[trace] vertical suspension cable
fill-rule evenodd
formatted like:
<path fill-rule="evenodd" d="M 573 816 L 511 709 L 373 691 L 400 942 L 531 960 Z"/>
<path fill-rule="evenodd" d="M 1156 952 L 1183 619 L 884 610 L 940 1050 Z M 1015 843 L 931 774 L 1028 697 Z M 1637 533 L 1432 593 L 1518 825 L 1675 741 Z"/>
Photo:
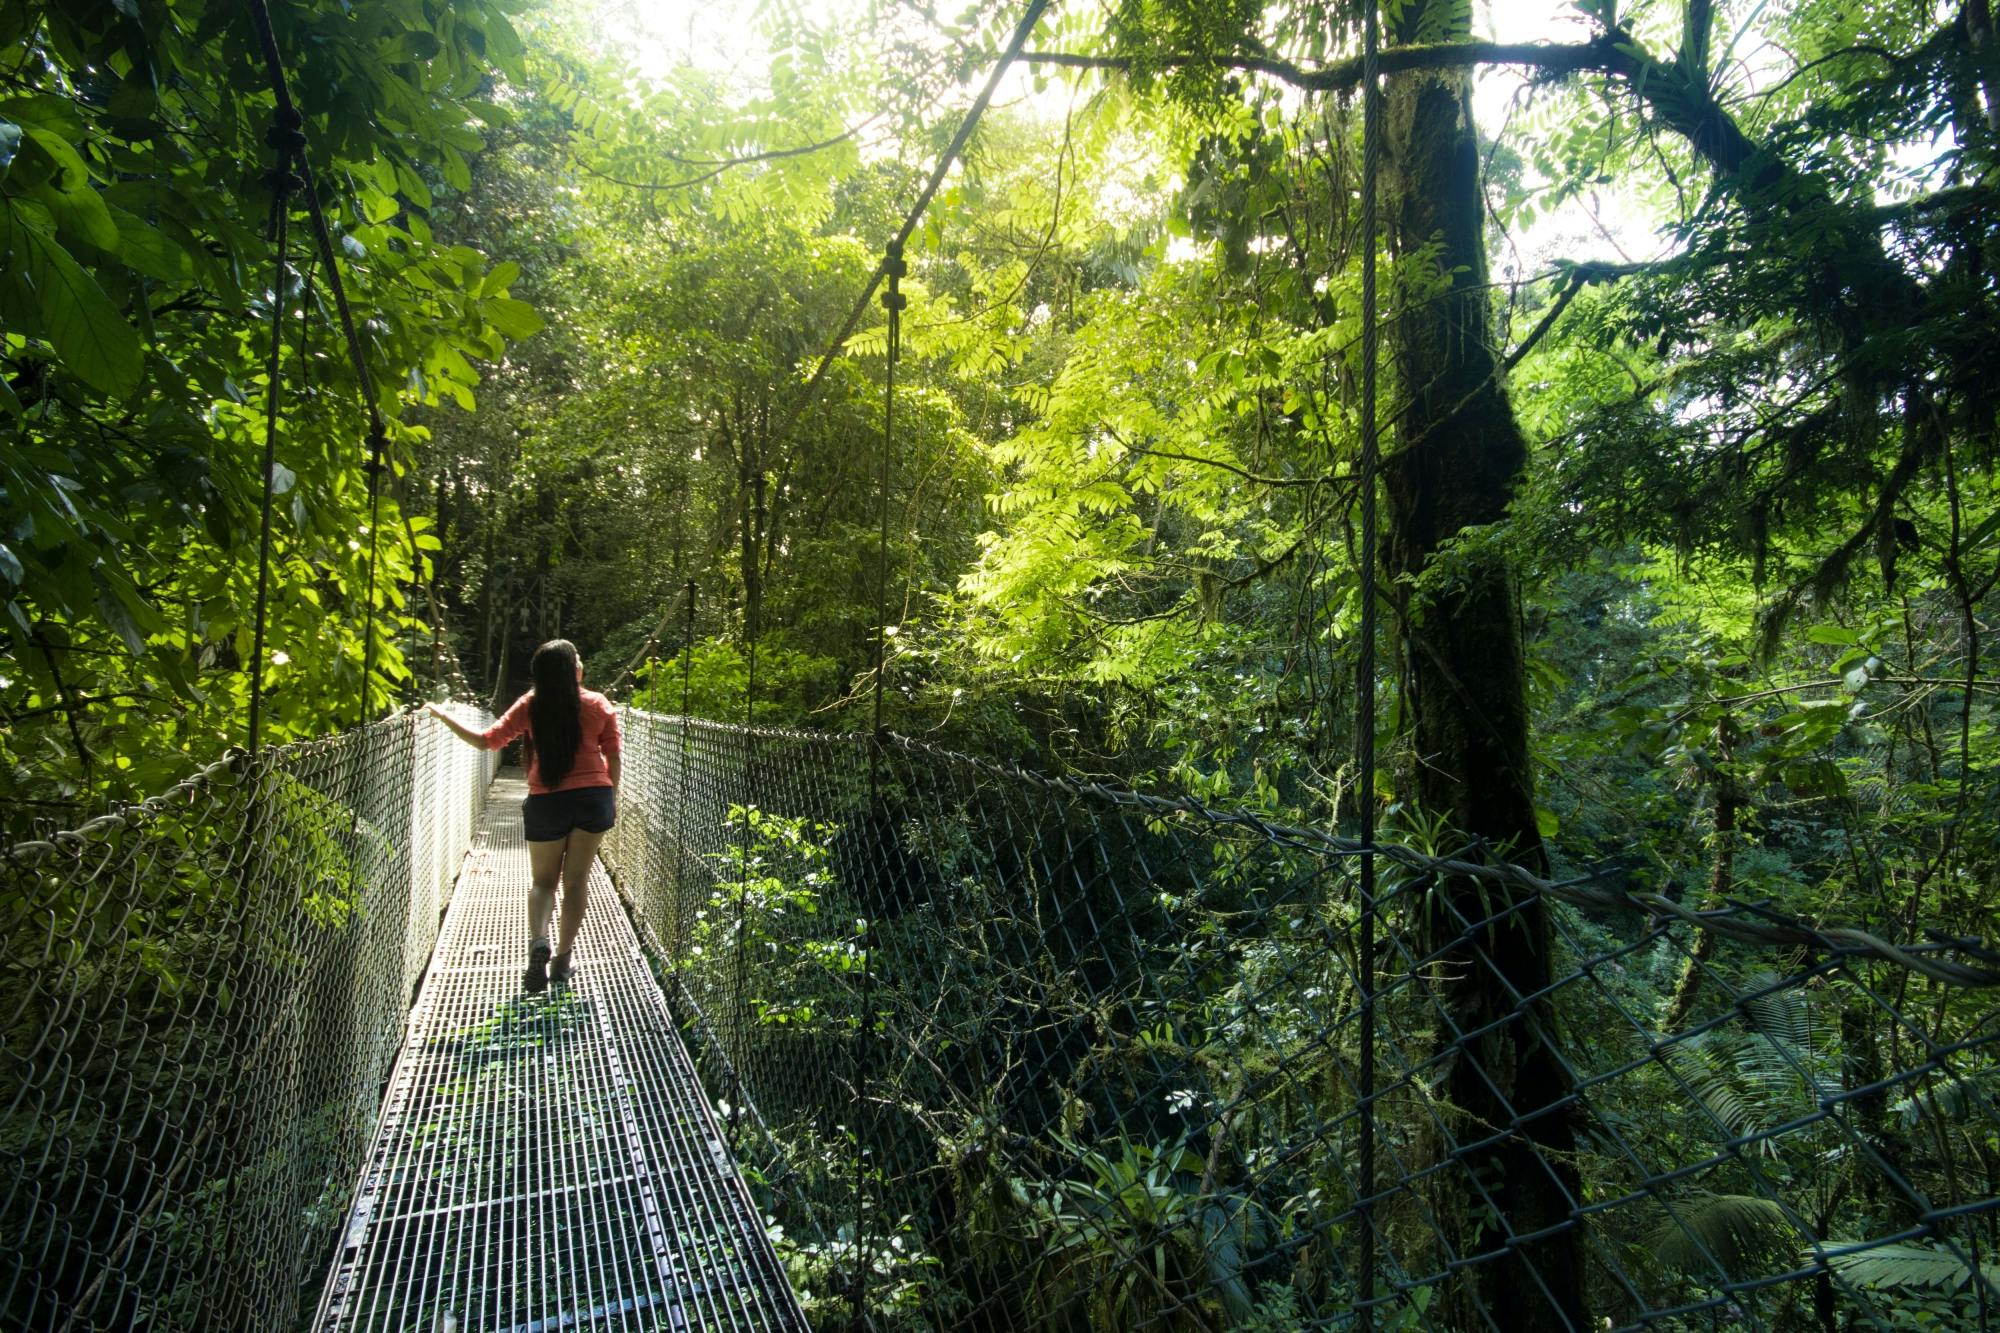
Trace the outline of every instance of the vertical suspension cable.
<path fill-rule="evenodd" d="M 369 458 L 366 465 L 369 496 L 369 548 L 363 624 L 364 642 L 363 666 L 359 688 L 360 699 L 357 726 L 369 721 L 370 688 L 373 677 L 377 620 L 376 578 L 379 561 L 379 520 L 381 477 L 384 465 L 382 455 L 383 436 L 378 432 L 371 436 Z M 413 552 L 413 558 L 422 558 Z"/>
<path fill-rule="evenodd" d="M 753 827 L 752 812 L 756 790 L 754 704 L 757 689 L 758 641 L 761 625 L 761 579 L 755 569 L 756 554 L 753 544 L 746 576 L 745 605 L 746 681 L 743 709 L 743 771 L 738 889 L 736 911 L 735 1004 L 733 1023 L 737 1035 L 736 1050 L 732 1063 L 731 1129 L 740 1127 L 743 1111 L 743 1066 L 749 1043 L 748 1018 L 751 1008 L 747 995 L 747 913 Z M 761 528 L 764 510 L 760 495 L 753 510 L 745 508 L 746 541 Z M 740 444 L 746 458 L 751 444 L 746 437 Z M 754 512 L 758 528 L 750 528 Z"/>
<path fill-rule="evenodd" d="M 276 449 L 281 400 L 281 380 L 289 237 L 290 197 L 301 181 L 293 170 L 294 162 L 303 162 L 302 122 L 296 111 L 280 104 L 266 138 L 278 156 L 265 179 L 273 194 L 270 227 L 275 255 L 271 299 L 271 341 L 267 364 L 266 428 L 262 464 L 257 592 L 255 600 L 247 746 L 250 763 L 250 799 L 245 813 L 246 853 L 261 846 L 262 818 L 261 777 L 255 764 L 260 754 L 269 597 L 272 515 L 275 485 Z M 246 957 L 253 898 L 249 884 L 254 874 L 245 860 L 229 974 L 236 975 Z M 232 1171 L 223 1202 L 222 1254 L 232 1253 L 243 1172 Z M 229 1113 L 235 1099 L 233 1087 L 216 1110 L 217 1115 Z"/>
<path fill-rule="evenodd" d="M 681 656 L 681 689 L 679 731 L 679 782 L 676 801 L 676 847 L 675 902 L 681 905 L 674 920 L 675 938 L 669 942 L 676 965 L 684 961 L 693 918 L 685 898 L 687 882 L 687 816 L 689 765 L 692 647 L 695 623 L 696 581 L 690 578 L 686 584 L 686 605 Z"/>
<path fill-rule="evenodd" d="M 1362 242 L 1362 347 L 1360 503 L 1362 527 L 1359 580 L 1361 616 L 1356 709 L 1356 726 L 1361 799 L 1359 991 L 1360 1011 L 1359 1096 L 1360 1294 L 1357 1327 L 1365 1333 L 1374 1328 L 1377 1252 L 1374 1218 L 1375 1170 L 1375 1021 L 1376 888 L 1375 691 L 1377 619 L 1376 577 L 1378 434 L 1376 402 L 1378 370 L 1377 249 L 1380 133 L 1378 0 L 1364 0 Z"/>
<path fill-rule="evenodd" d="M 695 579 L 688 579 L 685 586 L 686 602 L 681 659 L 682 663 L 682 683 L 680 707 L 683 738 L 687 733 L 687 724 L 691 703 L 691 681 L 692 647 L 695 624 L 697 587 Z"/>
<path fill-rule="evenodd" d="M 880 771 L 884 736 L 884 708 L 888 647 L 888 584 L 891 488 L 895 450 L 896 369 L 899 361 L 901 313 L 908 303 L 899 286 L 907 271 L 902 237 L 889 241 L 882 267 L 888 286 L 881 299 L 887 315 L 883 432 L 878 480 L 879 512 L 876 631 L 873 700 L 873 744 L 870 757 L 870 797 L 877 839 L 886 837 L 889 823 L 882 799 Z M 856 1266 L 852 1325 L 857 1331 L 867 1324 L 867 1277 L 872 1270 L 866 1223 L 866 1145 L 861 1133 L 865 1117 L 864 1085 L 867 1074 L 867 1059 L 876 1034 L 872 945 L 874 912 L 865 902 L 866 913 L 859 922 L 858 943 L 862 960 L 859 1025 L 852 1063 Z"/>
<path fill-rule="evenodd" d="M 266 0 L 247 0 L 277 107 L 276 120 L 296 140 L 289 163 L 296 168 L 290 180 L 304 201 L 317 252 L 326 269 L 328 282 L 369 425 L 367 442 L 370 507 L 370 543 L 364 619 L 364 647 L 361 689 L 361 720 L 365 721 L 374 663 L 380 486 L 387 436 L 372 375 L 369 370 L 316 187 L 302 131 L 304 121 L 292 98 Z M 413 560 L 422 558 L 412 549 Z"/>
<path fill-rule="evenodd" d="M 1018 57 L 1051 1 L 1030 0 L 1004 49 L 966 115 L 898 229 L 893 244 L 897 253 L 914 231 L 949 170 L 965 148 L 1008 67 Z M 774 437 L 786 441 L 811 402 L 830 367 L 867 310 L 877 288 L 887 276 L 885 267 L 878 266 L 837 330 Z"/>
<path fill-rule="evenodd" d="M 277 159 L 266 179 L 273 193 L 271 225 L 275 258 L 271 303 L 271 338 L 267 364 L 266 429 L 262 465 L 257 591 L 255 600 L 248 728 L 248 749 L 253 759 L 260 751 L 261 743 L 277 435 L 280 417 L 282 362 L 288 259 L 290 196 L 300 183 L 291 166 L 301 158 L 304 140 L 300 130 L 302 122 L 296 110 L 280 106 L 266 139 L 277 152 Z"/>
<path fill-rule="evenodd" d="M 901 238 L 889 242 L 883 266 L 888 286 L 881 299 L 887 313 L 887 328 L 883 441 L 879 470 L 880 520 L 878 539 L 877 608 L 873 702 L 873 728 L 879 741 L 883 730 L 884 688 L 888 655 L 887 640 L 889 537 L 891 512 L 890 485 L 894 445 L 894 421 L 896 370 L 900 353 L 900 316 L 908 301 L 900 290 L 900 281 L 907 271 Z"/>

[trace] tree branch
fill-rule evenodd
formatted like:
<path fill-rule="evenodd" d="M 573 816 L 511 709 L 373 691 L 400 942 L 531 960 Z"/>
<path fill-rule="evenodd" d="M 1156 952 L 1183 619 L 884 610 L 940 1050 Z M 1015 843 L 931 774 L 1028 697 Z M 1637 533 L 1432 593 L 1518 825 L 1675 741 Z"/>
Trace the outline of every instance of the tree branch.
<path fill-rule="evenodd" d="M 1602 36 L 1581 44 L 1509 43 L 1482 40 L 1392 47 L 1379 52 L 1379 68 L 1384 75 L 1418 69 L 1450 69 L 1489 64 L 1523 65 L 1553 77 L 1588 71 L 1618 73 L 1621 60 L 1612 37 Z M 1206 65 L 1265 74 L 1308 91 L 1339 92 L 1359 86 L 1363 63 L 1359 56 L 1310 68 L 1285 60 L 1257 55 L 1176 53 L 1137 61 L 1129 57 L 1043 51 L 1023 53 L 1019 58 L 1024 63 L 1131 73 L 1134 68 L 1175 68 Z"/>
<path fill-rule="evenodd" d="M 709 168 L 680 180 L 659 182 L 638 181 L 617 177 L 578 158 L 578 165 L 588 174 L 620 187 L 651 191 L 667 191 L 688 188 L 718 177 L 734 167 L 809 155 L 833 147 L 854 137 L 880 117 L 879 113 L 829 139 L 788 148 L 767 150 L 728 159 L 687 159 L 664 153 L 659 155 L 668 160 L 691 167 L 700 166 Z"/>
<path fill-rule="evenodd" d="M 58 694 L 67 703 L 63 710 L 87 787 L 93 783 L 93 756 L 80 730 L 78 716 L 82 709 L 76 693 L 63 678 L 59 665 L 44 637 L 38 632 L 33 638 L 47 665 Z"/>
<path fill-rule="evenodd" d="M 1511 372 L 1520 361 L 1533 349 L 1565 311 L 1589 280 L 1582 265 L 1571 273 L 1570 278 L 1542 318 L 1524 339 L 1503 359 L 1497 374 L 1503 376 Z"/>

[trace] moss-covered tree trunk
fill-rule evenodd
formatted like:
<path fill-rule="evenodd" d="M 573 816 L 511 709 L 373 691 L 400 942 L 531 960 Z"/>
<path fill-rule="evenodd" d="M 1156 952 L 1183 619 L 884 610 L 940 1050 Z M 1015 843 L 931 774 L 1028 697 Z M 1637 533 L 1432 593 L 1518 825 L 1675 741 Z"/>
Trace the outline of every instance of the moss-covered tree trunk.
<path fill-rule="evenodd" d="M 1434 253 L 1444 290 L 1431 298 L 1407 298 L 1385 326 L 1395 389 L 1383 480 L 1390 520 L 1384 560 L 1399 611 L 1414 751 L 1410 794 L 1428 815 L 1530 867 L 1542 864 L 1529 758 L 1523 650 L 1514 573 L 1504 553 L 1445 551 L 1454 539 L 1504 518 L 1528 453 L 1502 382 L 1488 291 L 1479 151 L 1464 73 L 1415 71 L 1390 76 L 1385 91 L 1385 210 L 1391 246 L 1401 258 Z M 1459 1168 L 1440 1176 L 1447 1194 L 1435 1211 L 1452 1258 L 1507 1249 L 1511 1238 L 1556 1230 L 1464 1270 L 1451 1295 L 1453 1326 L 1531 1330 L 1584 1328 L 1580 1247 L 1570 1212 L 1578 1196 L 1571 1117 L 1563 1105 L 1571 1086 L 1545 1016 L 1519 999 L 1542 992 L 1551 974 L 1549 926 L 1540 900 L 1517 904 L 1492 885 L 1460 880 L 1435 885 L 1423 919 L 1419 946 L 1451 1051 L 1440 1091 L 1453 1109 L 1440 1151 L 1459 1152 Z M 1462 27 L 1466 0 L 1433 0 L 1402 7 L 1391 41 L 1433 40 L 1440 26 Z M 1433 587 L 1417 582 L 1442 559 L 1450 565 Z"/>

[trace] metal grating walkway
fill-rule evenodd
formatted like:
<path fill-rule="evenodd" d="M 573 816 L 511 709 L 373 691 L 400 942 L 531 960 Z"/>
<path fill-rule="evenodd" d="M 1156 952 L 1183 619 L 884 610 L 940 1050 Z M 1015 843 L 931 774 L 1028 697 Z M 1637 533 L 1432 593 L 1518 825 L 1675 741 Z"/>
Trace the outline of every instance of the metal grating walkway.
<path fill-rule="evenodd" d="M 571 983 L 531 997 L 521 990 L 528 863 L 518 807 L 526 785 L 512 774 L 495 783 L 448 912 L 384 1101 L 381 1124 L 313 1327 L 333 1333 L 607 1330 L 805 1330 L 804 1320 L 620 904 L 601 867 L 593 867 L 592 898 Z"/>

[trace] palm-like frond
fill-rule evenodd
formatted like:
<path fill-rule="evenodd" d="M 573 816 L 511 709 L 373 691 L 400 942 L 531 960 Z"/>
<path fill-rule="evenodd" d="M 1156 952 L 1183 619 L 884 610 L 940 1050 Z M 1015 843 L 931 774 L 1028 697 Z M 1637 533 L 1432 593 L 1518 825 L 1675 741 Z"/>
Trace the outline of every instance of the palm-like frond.
<path fill-rule="evenodd" d="M 1798 1236 L 1789 1218 L 1775 1201 L 1755 1196 L 1732 1194 L 1702 1194 L 1668 1202 L 1669 1219 L 1656 1228 L 1648 1240 L 1648 1247 L 1660 1264 L 1678 1273 L 1734 1280 L 1771 1270 L 1791 1252 Z"/>
<path fill-rule="evenodd" d="M 1846 1283 L 1875 1289 L 1918 1288 L 1952 1291 L 1967 1287 L 1977 1276 L 1965 1258 L 1937 1244 L 1896 1243 L 1834 1256 L 1828 1264 Z M 1977 1274 L 1993 1291 L 2000 1291 L 2000 1265 L 1981 1263 Z"/>
<path fill-rule="evenodd" d="M 1977 1119 L 1983 1122 L 1990 1116 L 1996 1100 L 2000 1100 L 2000 1068 L 1987 1068 L 1955 1077 L 1933 1077 L 1890 1105 L 1889 1110 L 1905 1128 L 1915 1127 L 1927 1113 L 1949 1121 Z"/>

